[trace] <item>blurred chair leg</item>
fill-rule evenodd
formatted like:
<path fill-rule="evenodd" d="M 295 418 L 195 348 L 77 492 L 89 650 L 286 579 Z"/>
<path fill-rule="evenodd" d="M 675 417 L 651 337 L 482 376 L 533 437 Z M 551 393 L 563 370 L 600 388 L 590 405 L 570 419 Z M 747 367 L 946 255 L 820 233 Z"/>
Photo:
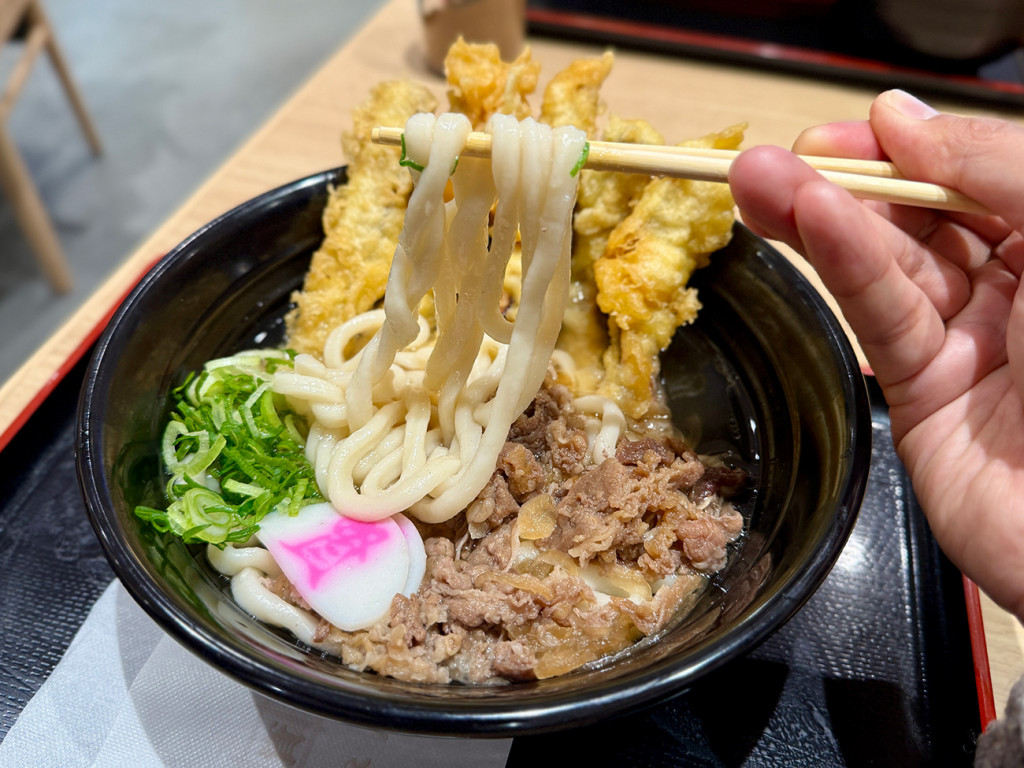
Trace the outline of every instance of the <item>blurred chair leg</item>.
<path fill-rule="evenodd" d="M 57 43 L 53 26 L 49 22 L 41 3 L 33 2 L 30 11 L 44 26 L 48 33 L 46 43 L 46 49 L 89 144 L 96 155 L 101 154 L 102 148 L 99 136 L 89 116 L 71 75 L 70 70 Z"/>
<path fill-rule="evenodd" d="M 0 123 L 0 183 L 12 205 L 23 231 L 54 290 L 60 293 L 68 292 L 72 286 L 72 274 L 47 212 L 25 165 L 4 125 Z"/>

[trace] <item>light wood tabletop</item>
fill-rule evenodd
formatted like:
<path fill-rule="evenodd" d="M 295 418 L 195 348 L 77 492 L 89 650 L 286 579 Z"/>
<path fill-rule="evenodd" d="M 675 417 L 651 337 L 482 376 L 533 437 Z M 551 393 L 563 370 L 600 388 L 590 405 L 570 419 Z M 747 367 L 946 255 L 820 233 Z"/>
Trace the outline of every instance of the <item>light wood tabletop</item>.
<path fill-rule="evenodd" d="M 0 444 L 18 428 L 73 361 L 86 350 L 119 301 L 161 254 L 222 212 L 277 185 L 344 163 L 339 133 L 350 124 L 351 110 L 367 96 L 370 86 L 385 79 L 410 78 L 427 83 L 442 97 L 445 88 L 441 78 L 428 72 L 423 62 L 422 32 L 414 0 L 391 0 L 353 37 L 339 46 L 338 50 L 263 126 L 255 126 L 251 136 L 206 182 L 117 268 L 110 277 L 0 390 Z M 789 146 L 803 128 L 828 121 L 864 119 L 876 90 L 760 69 L 618 50 L 615 66 L 602 91 L 608 110 L 623 117 L 645 117 L 671 141 L 679 141 L 745 121 L 749 126 L 744 146 L 766 143 Z M 1002 711 L 1010 686 L 1024 671 L 1024 631 L 1014 618 L 983 597 L 985 631 L 997 710 Z M 530 40 L 534 55 L 543 65 L 541 84 L 574 58 L 599 52 L 597 47 L 544 39 Z M 972 107 L 955 101 L 933 102 L 939 108 L 961 113 L 990 114 L 1020 121 L 1020 116 Z M 795 262 L 814 280 L 810 270 L 794 255 Z"/>

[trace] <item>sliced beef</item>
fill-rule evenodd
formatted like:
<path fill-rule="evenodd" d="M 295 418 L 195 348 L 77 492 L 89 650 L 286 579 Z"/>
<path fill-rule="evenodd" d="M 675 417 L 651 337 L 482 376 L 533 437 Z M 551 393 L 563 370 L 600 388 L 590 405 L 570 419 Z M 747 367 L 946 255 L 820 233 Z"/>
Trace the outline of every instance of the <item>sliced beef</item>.
<path fill-rule="evenodd" d="M 535 679 L 566 672 L 589 661 L 625 648 L 640 636 L 657 632 L 699 592 L 708 575 L 726 564 L 729 544 L 742 532 L 743 520 L 718 494 L 743 484 L 743 472 L 704 465 L 694 452 L 676 440 L 652 437 L 620 441 L 613 456 L 594 466 L 589 463 L 589 444 L 582 417 L 571 412 L 569 391 L 548 383 L 512 428 L 489 483 L 467 509 L 464 522 L 448 531 L 421 525 L 427 556 L 425 581 L 415 596 L 395 596 L 389 614 L 368 630 L 348 634 L 322 621 L 315 639 L 352 666 L 411 681 L 491 684 Z M 653 599 L 637 603 L 617 597 L 598 599 L 584 575 L 638 571 L 650 582 L 666 581 Z M 554 531 L 535 542 L 519 541 L 517 519 L 521 506 L 544 495 L 554 508 Z M 301 605 L 301 599 L 285 580 L 273 587 L 287 599 Z"/>
<path fill-rule="evenodd" d="M 560 414 L 571 400 L 568 390 L 563 387 L 546 387 L 541 389 L 527 410 L 511 425 L 508 440 L 523 445 L 536 455 L 540 455 L 547 447 L 547 428 L 550 423 L 558 419 Z"/>
<path fill-rule="evenodd" d="M 727 497 L 735 495 L 746 484 L 748 476 L 744 470 L 719 466 L 710 466 L 705 469 L 701 479 L 695 484 L 690 496 L 696 501 L 716 495 Z"/>

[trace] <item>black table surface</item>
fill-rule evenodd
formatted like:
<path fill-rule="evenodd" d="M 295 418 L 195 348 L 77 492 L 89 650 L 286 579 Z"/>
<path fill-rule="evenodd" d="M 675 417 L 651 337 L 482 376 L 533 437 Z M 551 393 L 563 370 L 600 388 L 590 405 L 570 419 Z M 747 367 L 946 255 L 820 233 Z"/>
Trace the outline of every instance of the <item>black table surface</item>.
<path fill-rule="evenodd" d="M 872 467 L 865 499 L 849 543 L 826 582 L 793 619 L 751 654 L 708 676 L 686 693 L 643 711 L 584 728 L 513 740 L 508 766 L 544 765 L 551 756 L 569 753 L 576 764 L 630 766 L 970 765 L 981 725 L 961 576 L 936 547 L 890 440 L 885 403 L 875 397 Z M 86 515 L 75 475 L 75 412 L 83 364 L 72 370 L 0 455 L 0 731 L 1 740 L 63 654 L 96 599 L 113 578 Z"/>

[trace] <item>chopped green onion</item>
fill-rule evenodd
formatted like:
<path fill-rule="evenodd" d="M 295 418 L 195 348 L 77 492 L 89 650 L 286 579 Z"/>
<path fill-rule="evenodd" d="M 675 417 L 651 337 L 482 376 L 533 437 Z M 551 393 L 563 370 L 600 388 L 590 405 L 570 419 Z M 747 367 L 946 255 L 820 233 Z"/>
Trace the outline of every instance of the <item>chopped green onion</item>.
<path fill-rule="evenodd" d="M 418 172 L 422 172 L 424 170 L 424 166 L 407 157 L 407 151 L 404 133 L 401 137 L 401 154 L 399 162 L 400 166 L 409 167 Z"/>
<path fill-rule="evenodd" d="M 161 442 L 162 463 L 171 476 L 166 486 L 167 510 L 139 505 L 135 514 L 159 531 L 171 531 L 190 543 L 200 541 L 222 546 L 228 542 L 246 541 L 258 529 L 261 518 L 275 508 L 294 515 L 303 505 L 323 500 L 315 481 L 315 471 L 304 455 L 305 425 L 282 396 L 276 396 L 270 388 L 270 370 L 292 365 L 295 353 L 273 350 L 265 352 L 250 352 L 210 361 L 198 376 L 192 375 L 172 392 L 172 412 Z"/>
<path fill-rule="evenodd" d="M 590 147 L 589 142 L 585 142 L 580 157 L 577 162 L 571 170 L 570 174 L 573 178 L 579 173 L 586 163 L 589 155 L 589 151 Z"/>

